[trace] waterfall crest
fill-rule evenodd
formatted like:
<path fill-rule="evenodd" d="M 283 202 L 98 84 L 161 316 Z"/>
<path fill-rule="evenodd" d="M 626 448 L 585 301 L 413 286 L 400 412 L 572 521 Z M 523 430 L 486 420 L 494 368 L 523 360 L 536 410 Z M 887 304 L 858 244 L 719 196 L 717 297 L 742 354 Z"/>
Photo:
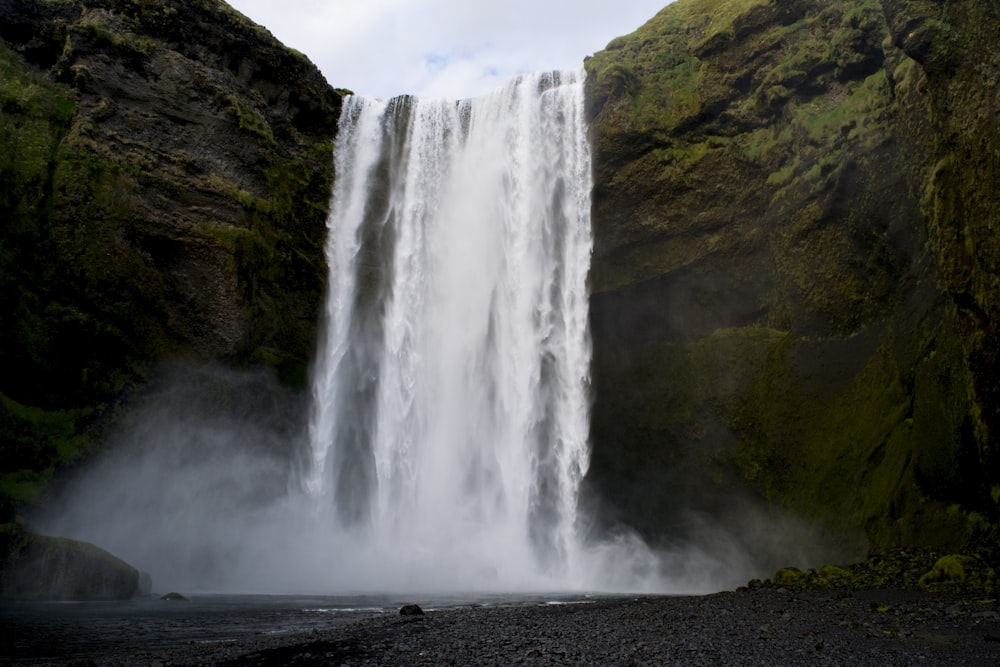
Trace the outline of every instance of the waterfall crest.
<path fill-rule="evenodd" d="M 452 568 L 505 585 L 530 585 L 535 578 L 570 583 L 580 545 L 576 534 L 578 485 L 588 466 L 590 340 L 587 325 L 587 279 L 591 248 L 590 212 L 591 164 L 583 113 L 583 72 L 564 72 L 524 76 L 486 97 L 456 103 L 400 96 L 387 102 L 359 97 L 346 98 L 335 151 L 336 175 L 327 246 L 330 285 L 314 379 L 309 460 L 301 482 L 345 539 L 373 552 L 398 549 L 408 553 L 392 566 L 423 577 L 425 568 Z"/>

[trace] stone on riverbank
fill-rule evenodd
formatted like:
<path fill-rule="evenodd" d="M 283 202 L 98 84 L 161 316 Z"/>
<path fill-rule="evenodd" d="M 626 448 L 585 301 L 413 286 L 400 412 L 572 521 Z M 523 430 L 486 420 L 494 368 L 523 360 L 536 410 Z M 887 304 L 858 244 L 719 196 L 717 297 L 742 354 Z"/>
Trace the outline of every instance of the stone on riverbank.
<path fill-rule="evenodd" d="M 132 598 L 140 589 L 140 575 L 137 569 L 106 551 L 87 542 L 9 530 L 3 565 L 0 571 L 0 598 L 23 600 L 122 600 Z"/>
<path fill-rule="evenodd" d="M 400 608 L 399 614 L 402 616 L 423 616 L 426 614 L 419 605 L 415 604 L 407 604 Z"/>

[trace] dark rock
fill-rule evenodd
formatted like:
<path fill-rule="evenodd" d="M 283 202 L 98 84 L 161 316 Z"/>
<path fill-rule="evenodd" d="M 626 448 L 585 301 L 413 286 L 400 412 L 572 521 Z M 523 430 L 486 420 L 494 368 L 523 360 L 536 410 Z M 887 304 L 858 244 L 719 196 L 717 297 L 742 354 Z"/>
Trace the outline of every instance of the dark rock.
<path fill-rule="evenodd" d="M 425 613 L 419 605 L 415 604 L 406 604 L 399 609 L 399 614 L 403 616 L 424 616 Z"/>
<path fill-rule="evenodd" d="M 186 597 L 176 592 L 171 592 L 164 595 L 159 599 L 169 601 L 189 601 Z"/>
<path fill-rule="evenodd" d="M 88 543 L 74 540 L 24 533 L 12 546 L 6 557 L 0 576 L 0 598 L 24 600 L 122 600 L 132 598 L 139 591 L 139 571 L 106 551 Z"/>

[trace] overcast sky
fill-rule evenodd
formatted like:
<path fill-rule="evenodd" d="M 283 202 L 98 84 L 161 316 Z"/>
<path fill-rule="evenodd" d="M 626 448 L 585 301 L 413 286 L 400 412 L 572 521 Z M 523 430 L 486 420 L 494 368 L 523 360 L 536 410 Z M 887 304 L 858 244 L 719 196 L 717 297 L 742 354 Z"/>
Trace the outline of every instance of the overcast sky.
<path fill-rule="evenodd" d="M 271 31 L 281 42 L 306 54 L 322 71 L 331 85 L 378 98 L 406 94 L 454 99 L 479 96 L 503 84 L 522 72 L 580 68 L 584 57 L 602 49 L 614 37 L 632 32 L 672 0 L 228 0 L 230 5 Z"/>

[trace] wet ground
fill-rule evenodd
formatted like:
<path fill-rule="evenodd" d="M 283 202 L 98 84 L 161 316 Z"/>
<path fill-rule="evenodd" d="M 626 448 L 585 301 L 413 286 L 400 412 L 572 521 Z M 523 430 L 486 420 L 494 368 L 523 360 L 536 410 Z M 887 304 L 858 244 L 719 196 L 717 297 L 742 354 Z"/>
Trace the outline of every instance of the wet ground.
<path fill-rule="evenodd" d="M 0 602 L 0 664 L 59 664 L 88 659 L 101 664 L 110 661 L 128 661 L 129 656 L 181 653 L 211 655 L 221 647 L 234 647 L 307 635 L 314 630 L 327 631 L 362 620 L 397 615 L 401 606 L 410 602 L 410 598 L 388 595 L 328 596 L 192 595 L 183 600 L 163 600 L 157 596 L 121 602 Z M 478 595 L 471 596 L 421 596 L 420 602 L 427 611 L 484 606 L 531 605 L 572 601 L 580 598 L 566 595 Z"/>
<path fill-rule="evenodd" d="M 779 588 L 704 596 L 570 599 L 494 599 L 475 604 L 463 600 L 417 601 L 428 611 L 425 616 L 399 616 L 394 598 L 366 608 L 323 606 L 323 598 L 252 600 L 194 600 L 188 611 L 146 609 L 142 600 L 130 614 L 42 614 L 6 609 L 2 617 L 4 646 L 13 646 L 16 654 L 4 658 L 18 664 L 68 664 L 71 659 L 86 658 L 100 665 L 468 665 L 505 664 L 574 665 L 1000 665 L 1000 606 L 992 595 L 952 595 L 905 591 L 830 591 L 794 593 Z M 95 632 L 95 637 L 71 639 L 74 632 Z M 25 633 L 10 643 L 13 633 Z"/>

